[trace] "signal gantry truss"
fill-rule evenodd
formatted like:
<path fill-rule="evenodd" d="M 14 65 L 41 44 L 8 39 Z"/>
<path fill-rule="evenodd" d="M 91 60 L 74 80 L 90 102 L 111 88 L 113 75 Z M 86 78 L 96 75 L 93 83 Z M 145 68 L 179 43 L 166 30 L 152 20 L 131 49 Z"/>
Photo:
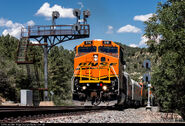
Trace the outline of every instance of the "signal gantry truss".
<path fill-rule="evenodd" d="M 47 89 L 48 81 L 47 77 L 48 75 L 47 56 L 50 49 L 58 44 L 71 40 L 86 38 L 88 38 L 90 34 L 90 27 L 87 23 L 86 17 L 87 19 L 90 15 L 90 13 L 88 10 L 83 12 L 84 19 L 83 24 L 80 24 L 79 19 L 80 21 L 80 15 L 81 13 L 79 9 L 75 9 L 73 12 L 74 16 L 78 17 L 77 18 L 77 20 L 76 24 L 72 25 L 55 25 L 55 19 L 56 19 L 61 15 L 56 11 L 54 11 L 52 15 L 52 25 L 45 25 L 29 26 L 25 28 L 22 28 L 21 33 L 21 38 L 18 47 L 16 61 L 17 64 L 33 64 L 34 62 L 34 55 L 32 59 L 28 59 L 28 47 L 31 46 L 42 46 L 44 50 L 44 71 L 45 85 L 45 89 Z M 30 41 L 30 40 L 34 40 L 34 43 Z M 47 97 L 47 94 L 44 95 Z"/>

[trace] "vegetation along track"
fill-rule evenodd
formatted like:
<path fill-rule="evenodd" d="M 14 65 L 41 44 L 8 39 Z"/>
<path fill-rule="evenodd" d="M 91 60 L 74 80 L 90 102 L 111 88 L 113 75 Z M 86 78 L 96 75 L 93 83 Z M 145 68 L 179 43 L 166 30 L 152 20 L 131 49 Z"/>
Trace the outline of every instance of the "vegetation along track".
<path fill-rule="evenodd" d="M 19 122 L 23 122 L 29 120 L 41 118 L 50 117 L 54 117 L 64 115 L 73 115 L 86 113 L 90 112 L 106 110 L 111 109 L 113 109 L 113 107 L 101 106 L 42 106 L 38 107 L 28 106 L 0 106 L 0 123 L 4 123 Z"/>

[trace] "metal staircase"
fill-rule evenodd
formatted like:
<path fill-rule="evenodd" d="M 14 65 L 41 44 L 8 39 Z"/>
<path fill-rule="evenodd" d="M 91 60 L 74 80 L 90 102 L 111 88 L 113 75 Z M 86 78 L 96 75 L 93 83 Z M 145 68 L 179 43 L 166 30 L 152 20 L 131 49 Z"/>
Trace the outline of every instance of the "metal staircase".
<path fill-rule="evenodd" d="M 28 50 L 29 38 L 27 37 L 22 37 L 19 42 L 17 53 L 17 57 L 16 62 L 18 64 L 33 64 L 33 60 L 31 61 L 28 60 L 28 55 L 27 54 Z"/>

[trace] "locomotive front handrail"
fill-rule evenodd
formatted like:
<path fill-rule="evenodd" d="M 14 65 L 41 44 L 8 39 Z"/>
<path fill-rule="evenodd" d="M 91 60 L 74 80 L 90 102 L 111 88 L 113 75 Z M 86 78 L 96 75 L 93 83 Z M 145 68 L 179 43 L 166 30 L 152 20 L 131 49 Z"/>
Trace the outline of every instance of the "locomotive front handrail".
<path fill-rule="evenodd" d="M 111 83 L 111 82 L 110 78 L 112 77 L 111 72 L 111 67 L 113 66 L 109 65 L 100 65 L 96 68 L 93 68 L 93 67 L 89 65 L 88 66 L 82 65 L 84 66 L 80 66 L 79 73 L 80 73 L 79 78 L 80 76 L 80 81 L 81 83 L 90 82 L 88 83 L 93 82 L 100 82 Z M 90 73 L 91 69 L 97 69 L 99 70 L 99 74 L 98 77 L 93 77 L 89 76 L 91 75 Z M 107 69 L 108 71 L 108 76 L 106 75 L 102 77 L 101 74 L 101 70 L 103 69 Z M 88 75 L 84 76 L 86 75 L 82 75 L 82 71 L 84 70 L 88 70 L 89 71 Z M 115 71 L 113 71 L 114 77 L 115 75 L 118 79 L 118 77 L 115 73 Z M 103 78 L 108 78 L 108 80 L 100 80 Z M 84 80 L 81 78 L 86 78 L 89 80 Z M 108 66 L 108 68 L 105 68 L 105 66 Z"/>

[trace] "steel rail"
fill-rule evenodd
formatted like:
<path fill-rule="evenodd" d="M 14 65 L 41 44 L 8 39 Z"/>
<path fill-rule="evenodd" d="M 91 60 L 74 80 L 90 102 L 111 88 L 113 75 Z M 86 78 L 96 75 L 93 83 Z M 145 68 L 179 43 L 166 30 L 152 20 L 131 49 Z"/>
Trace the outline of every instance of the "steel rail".
<path fill-rule="evenodd" d="M 96 110 L 109 110 L 113 108 L 109 106 L 41 106 L 37 107 L 29 106 L 0 106 L 0 122 L 3 122 L 4 119 L 10 118 L 14 118 L 23 117 L 39 115 L 46 114 L 53 114 L 60 113 L 77 112 L 89 111 Z"/>

